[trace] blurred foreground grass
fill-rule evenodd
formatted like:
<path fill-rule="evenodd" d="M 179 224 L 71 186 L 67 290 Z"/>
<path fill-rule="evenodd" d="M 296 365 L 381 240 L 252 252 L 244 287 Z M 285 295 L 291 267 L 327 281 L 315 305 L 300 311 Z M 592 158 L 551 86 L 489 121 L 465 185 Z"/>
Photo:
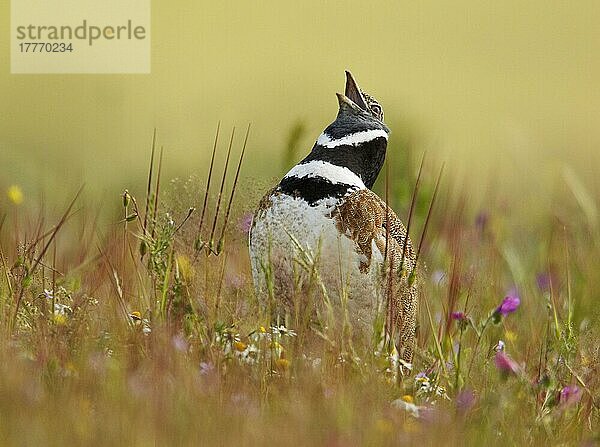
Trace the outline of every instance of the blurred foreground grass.
<path fill-rule="evenodd" d="M 305 327 L 273 322 L 260 307 L 251 284 L 246 239 L 249 215 L 267 186 L 242 177 L 219 256 L 198 249 L 197 236 L 204 189 L 203 180 L 163 180 L 158 199 L 152 192 L 146 209 L 143 192 L 101 206 L 82 195 L 74 203 L 56 232 L 60 217 L 31 202 L 15 184 L 0 201 L 0 318 L 3 341 L 0 345 L 0 437 L 3 445 L 246 445 L 273 443 L 295 445 L 595 445 L 600 439 L 600 356 L 597 299 L 600 287 L 597 193 L 569 169 L 551 195 L 544 215 L 529 219 L 521 205 L 526 197 L 507 196 L 491 187 L 477 203 L 471 200 L 470 188 L 450 173 L 446 176 L 430 228 L 423 257 L 424 295 L 420 310 L 419 344 L 411 376 L 400 379 L 396 359 L 371 340 L 344 340 L 337 322 L 330 322 L 321 335 Z M 391 200 L 399 215 L 405 217 L 418 160 L 408 142 L 396 142 L 391 151 Z M 435 176 L 431 161 L 417 206 L 413 239 L 419 236 Z M 219 236 L 224 213 L 214 220 L 215 201 L 218 189 L 213 186 L 202 236 L 205 240 L 214 221 Z"/>

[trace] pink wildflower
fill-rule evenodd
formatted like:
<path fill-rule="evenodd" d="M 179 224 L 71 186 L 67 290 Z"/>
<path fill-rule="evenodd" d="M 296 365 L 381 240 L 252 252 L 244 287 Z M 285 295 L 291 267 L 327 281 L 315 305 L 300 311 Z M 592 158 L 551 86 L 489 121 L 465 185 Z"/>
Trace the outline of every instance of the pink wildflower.
<path fill-rule="evenodd" d="M 581 392 L 580 388 L 576 385 L 569 385 L 561 389 L 559 396 L 559 402 L 563 405 L 567 406 L 578 403 L 581 398 Z"/>
<path fill-rule="evenodd" d="M 500 305 L 496 308 L 495 313 L 499 315 L 505 316 L 517 310 L 520 305 L 520 299 L 516 292 L 511 292 L 505 297 Z"/>
<path fill-rule="evenodd" d="M 518 364 L 509 356 L 503 351 L 500 351 L 495 354 L 494 361 L 495 365 L 499 371 L 505 375 L 516 374 L 519 372 L 520 368 Z"/>

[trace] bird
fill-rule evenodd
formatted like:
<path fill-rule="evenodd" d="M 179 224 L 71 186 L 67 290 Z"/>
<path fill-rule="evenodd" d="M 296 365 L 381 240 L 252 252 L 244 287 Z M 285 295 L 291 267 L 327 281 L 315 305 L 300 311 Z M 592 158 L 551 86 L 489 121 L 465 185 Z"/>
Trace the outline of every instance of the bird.
<path fill-rule="evenodd" d="M 343 309 L 357 334 L 363 334 L 374 326 L 377 316 L 385 315 L 386 330 L 393 340 L 399 358 L 406 365 L 411 364 L 414 350 L 419 293 L 419 286 L 415 276 L 417 265 L 416 256 L 405 226 L 388 204 L 371 190 L 384 164 L 390 130 L 384 122 L 384 109 L 375 98 L 361 90 L 353 75 L 346 70 L 345 92 L 336 94 L 339 108 L 336 118 L 318 137 L 309 154 L 284 175 L 279 183 L 265 194 L 254 213 L 249 234 L 249 249 L 253 278 L 257 296 L 274 314 L 324 315 L 328 309 L 334 309 L 338 318 L 342 318 L 339 309 Z"/>

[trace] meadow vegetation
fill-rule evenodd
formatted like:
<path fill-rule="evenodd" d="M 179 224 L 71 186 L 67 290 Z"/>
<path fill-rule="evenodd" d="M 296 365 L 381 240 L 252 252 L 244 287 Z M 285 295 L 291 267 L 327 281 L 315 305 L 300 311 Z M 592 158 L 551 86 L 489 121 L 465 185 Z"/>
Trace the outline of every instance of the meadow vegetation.
<path fill-rule="evenodd" d="M 483 209 L 475 209 L 468 191 L 478 185 L 464 185 L 446 171 L 431 216 L 427 217 L 440 165 L 427 156 L 413 212 L 412 239 L 418 241 L 427 223 L 419 267 L 423 290 L 416 352 L 409 376 L 404 376 L 393 348 L 383 345 L 376 330 L 370 339 L 351 340 L 340 321 L 322 321 L 318 328 L 272 317 L 253 291 L 246 240 L 253 208 L 271 183 L 268 178 L 257 181 L 245 175 L 241 155 L 245 135 L 221 137 L 229 164 L 211 163 L 206 177 L 183 180 L 161 178 L 163 158 L 155 143 L 147 187 L 128 190 L 103 207 L 86 200 L 86 190 L 73 193 L 59 213 L 31 201 L 16 184 L 5 189 L 0 205 L 0 437 L 3 445 L 321 445 L 596 445 L 600 440 L 600 341 L 598 299 L 600 288 L 600 232 L 597 208 L 598 194 L 572 173 L 565 176 L 564 187 L 553 193 L 551 211 L 533 224 L 514 211 L 522 198 L 490 194 Z M 422 154 L 405 141 L 391 141 L 387 194 L 383 173 L 377 187 L 403 219 L 407 217 Z M 284 160 L 295 160 L 294 148 L 303 127 L 292 130 Z"/>

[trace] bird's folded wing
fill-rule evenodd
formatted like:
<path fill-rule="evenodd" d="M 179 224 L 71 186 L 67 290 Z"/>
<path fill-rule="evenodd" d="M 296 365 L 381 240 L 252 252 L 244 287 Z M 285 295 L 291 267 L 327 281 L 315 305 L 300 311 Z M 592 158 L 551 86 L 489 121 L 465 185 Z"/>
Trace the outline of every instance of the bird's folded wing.
<path fill-rule="evenodd" d="M 404 267 L 412 271 L 415 255 L 403 224 L 392 209 L 375 193 L 367 189 L 361 189 L 346 196 L 334 210 L 333 215 L 340 231 L 355 242 L 359 251 L 366 256 L 366 261 L 361 264 L 361 269 L 368 269 L 371 261 L 374 241 L 378 250 L 390 260 L 395 260 L 396 268 L 400 265 L 404 243 L 408 244 L 403 258 Z"/>

